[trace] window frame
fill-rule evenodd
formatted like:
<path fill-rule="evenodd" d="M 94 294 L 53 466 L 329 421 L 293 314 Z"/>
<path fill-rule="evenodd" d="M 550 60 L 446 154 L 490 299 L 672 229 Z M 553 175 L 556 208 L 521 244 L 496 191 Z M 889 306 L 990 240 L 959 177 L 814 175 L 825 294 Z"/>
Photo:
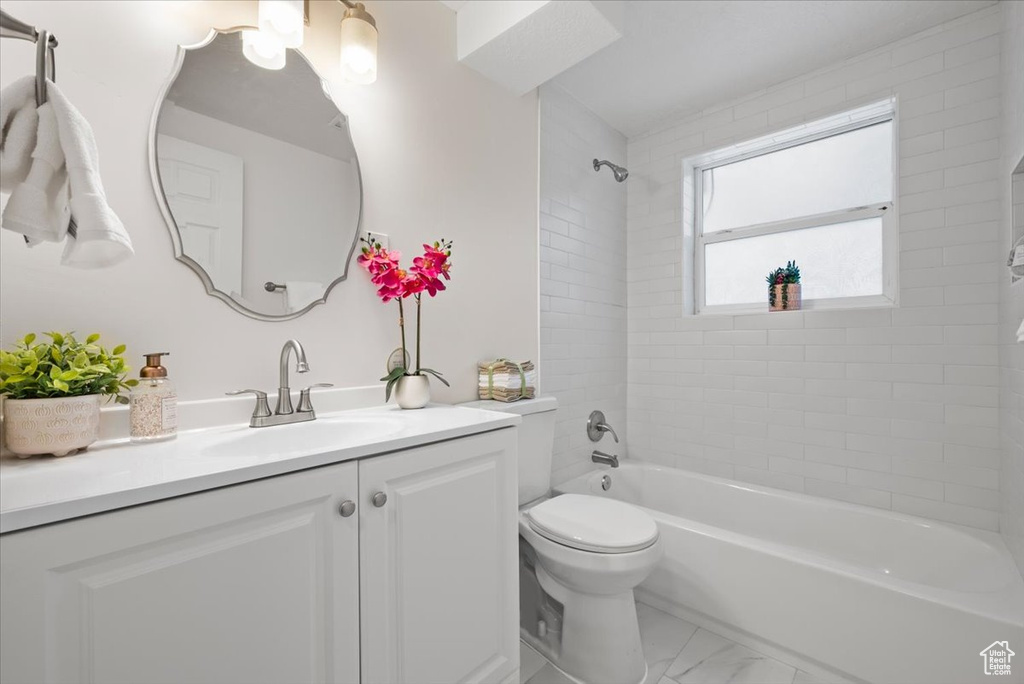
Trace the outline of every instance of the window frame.
<path fill-rule="evenodd" d="M 767 302 L 714 305 L 705 304 L 705 245 L 879 217 L 882 221 L 882 257 L 883 289 L 882 294 L 821 299 L 803 299 L 802 308 L 808 310 L 880 307 L 892 307 L 898 304 L 898 264 L 899 250 L 897 209 L 899 172 L 898 142 L 899 138 L 896 99 L 892 98 L 685 159 L 683 163 L 682 211 L 683 221 L 684 266 L 692 265 L 693 279 L 684 279 L 684 312 L 691 315 L 767 313 Z M 888 202 L 816 214 L 703 234 L 703 171 L 887 122 L 892 123 L 892 200 Z"/>

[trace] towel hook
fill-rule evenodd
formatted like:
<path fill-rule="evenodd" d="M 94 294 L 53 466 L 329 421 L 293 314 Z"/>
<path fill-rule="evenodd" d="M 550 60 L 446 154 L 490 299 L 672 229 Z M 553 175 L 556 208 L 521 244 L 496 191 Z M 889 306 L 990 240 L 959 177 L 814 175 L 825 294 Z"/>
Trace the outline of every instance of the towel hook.
<path fill-rule="evenodd" d="M 47 80 L 56 82 L 55 65 L 55 52 L 52 44 L 50 32 L 43 30 L 38 33 L 36 45 L 36 76 L 35 91 L 37 107 L 47 102 Z"/>
<path fill-rule="evenodd" d="M 19 20 L 4 11 L 0 10 L 0 37 L 9 37 L 31 41 L 37 45 L 36 62 L 36 85 L 35 92 L 37 106 L 42 105 L 47 100 L 46 85 L 47 78 L 55 82 L 55 56 L 54 49 L 58 43 L 55 37 L 48 31 L 39 31 L 34 27 Z"/>

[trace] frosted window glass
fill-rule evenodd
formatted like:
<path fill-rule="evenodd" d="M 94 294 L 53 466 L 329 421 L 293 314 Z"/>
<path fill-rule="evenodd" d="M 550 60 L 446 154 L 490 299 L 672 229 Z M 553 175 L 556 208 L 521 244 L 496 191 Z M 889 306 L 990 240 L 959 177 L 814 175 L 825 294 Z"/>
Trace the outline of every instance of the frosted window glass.
<path fill-rule="evenodd" d="M 703 171 L 702 184 L 704 214 L 703 234 L 892 201 L 892 122 L 886 122 Z"/>
<path fill-rule="evenodd" d="M 803 299 L 817 299 L 877 295 L 883 293 L 882 252 L 882 218 L 872 218 L 863 220 L 714 243 L 705 246 L 705 298 L 707 306 L 758 303 L 767 303 L 766 274 L 794 259 L 800 267 Z"/>

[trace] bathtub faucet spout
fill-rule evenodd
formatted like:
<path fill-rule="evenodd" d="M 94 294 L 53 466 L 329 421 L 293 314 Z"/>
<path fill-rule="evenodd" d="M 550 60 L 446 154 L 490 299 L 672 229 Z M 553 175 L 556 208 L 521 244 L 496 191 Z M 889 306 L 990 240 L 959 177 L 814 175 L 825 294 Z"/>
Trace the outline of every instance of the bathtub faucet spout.
<path fill-rule="evenodd" d="M 609 465 L 613 468 L 619 467 L 618 457 L 615 455 L 610 455 L 600 451 L 596 450 L 592 454 L 592 461 L 596 463 L 601 463 Z"/>

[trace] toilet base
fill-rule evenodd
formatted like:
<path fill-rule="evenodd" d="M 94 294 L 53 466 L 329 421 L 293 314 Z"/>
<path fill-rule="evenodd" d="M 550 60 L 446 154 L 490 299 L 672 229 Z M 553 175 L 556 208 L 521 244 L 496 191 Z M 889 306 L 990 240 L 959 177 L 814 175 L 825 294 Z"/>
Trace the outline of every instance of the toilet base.
<path fill-rule="evenodd" d="M 558 653 L 551 653 L 549 647 L 540 649 L 564 673 L 585 684 L 641 684 L 647 676 L 647 665 L 642 651 L 633 590 L 611 595 L 583 594 L 572 590 L 559 583 L 539 565 L 536 570 L 541 587 L 564 606 L 561 645 Z"/>

